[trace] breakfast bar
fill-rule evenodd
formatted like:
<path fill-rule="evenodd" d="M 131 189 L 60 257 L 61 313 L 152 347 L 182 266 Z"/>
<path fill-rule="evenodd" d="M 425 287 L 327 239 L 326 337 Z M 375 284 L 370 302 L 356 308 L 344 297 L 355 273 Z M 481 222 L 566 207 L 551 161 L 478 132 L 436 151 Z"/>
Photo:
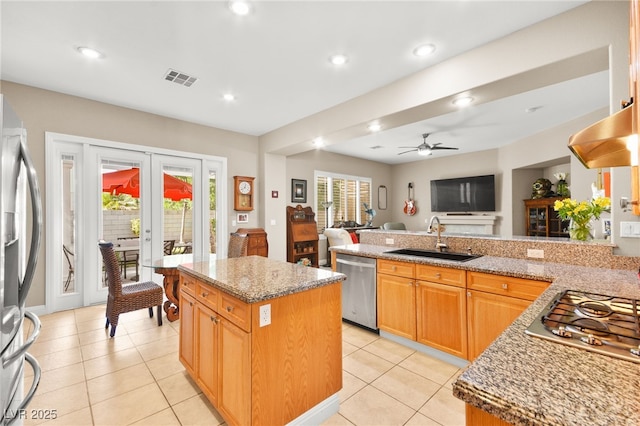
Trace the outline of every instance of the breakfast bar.
<path fill-rule="evenodd" d="M 259 256 L 244 257 L 189 263 L 178 266 L 180 277 L 180 360 L 196 383 L 229 425 L 286 424 L 319 424 L 339 410 L 338 392 L 342 387 L 341 281 L 346 278 L 343 274 L 270 259 Z"/>

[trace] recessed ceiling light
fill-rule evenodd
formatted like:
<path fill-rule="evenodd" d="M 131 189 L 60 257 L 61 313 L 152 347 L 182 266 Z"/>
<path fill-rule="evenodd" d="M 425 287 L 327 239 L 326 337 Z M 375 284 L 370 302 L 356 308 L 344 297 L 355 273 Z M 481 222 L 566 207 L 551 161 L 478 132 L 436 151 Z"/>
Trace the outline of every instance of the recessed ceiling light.
<path fill-rule="evenodd" d="M 91 59 L 98 59 L 103 57 L 104 55 L 100 52 L 92 48 L 86 47 L 78 47 L 77 49 L 79 53 L 80 53 L 84 56 Z"/>
<path fill-rule="evenodd" d="M 223 93 L 223 99 L 226 101 L 234 101 L 236 98 L 234 94 L 229 93 L 225 93 L 224 95 Z"/>
<path fill-rule="evenodd" d="M 348 58 L 346 55 L 342 54 L 335 54 L 337 55 L 332 55 L 329 59 L 332 64 L 338 66 L 346 64 L 348 62 Z"/>
<path fill-rule="evenodd" d="M 417 47 L 413 50 L 413 54 L 418 57 L 422 57 L 427 56 L 433 53 L 436 49 L 435 45 L 431 44 L 422 44 Z"/>
<path fill-rule="evenodd" d="M 229 2 L 229 7 L 231 11 L 235 14 L 239 16 L 245 16 L 250 13 L 251 9 L 251 5 L 246 1 L 242 0 L 233 0 Z"/>
<path fill-rule="evenodd" d="M 378 122 L 374 122 L 369 124 L 368 129 L 372 132 L 377 132 L 381 130 L 381 126 Z"/>
<path fill-rule="evenodd" d="M 319 147 L 323 145 L 323 139 L 320 137 L 315 137 L 312 142 L 314 146 Z"/>
<path fill-rule="evenodd" d="M 469 96 L 464 96 L 466 97 L 461 97 L 454 100 L 453 103 L 455 105 L 459 107 L 462 107 L 467 106 L 472 103 L 474 99 L 473 98 Z"/>

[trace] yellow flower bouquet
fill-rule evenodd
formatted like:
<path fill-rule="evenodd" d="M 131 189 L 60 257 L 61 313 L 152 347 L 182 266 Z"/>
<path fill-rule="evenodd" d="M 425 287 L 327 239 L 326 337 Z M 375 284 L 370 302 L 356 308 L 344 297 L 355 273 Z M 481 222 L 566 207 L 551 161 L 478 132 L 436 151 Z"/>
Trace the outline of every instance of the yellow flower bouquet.
<path fill-rule="evenodd" d="M 599 219 L 602 213 L 609 210 L 611 202 L 608 197 L 596 197 L 589 201 L 577 201 L 569 198 L 555 201 L 554 206 L 554 210 L 558 212 L 558 216 L 564 220 L 571 220 L 569 232 L 572 239 L 585 241 L 593 237 L 591 233 L 590 221 L 593 219 Z"/>

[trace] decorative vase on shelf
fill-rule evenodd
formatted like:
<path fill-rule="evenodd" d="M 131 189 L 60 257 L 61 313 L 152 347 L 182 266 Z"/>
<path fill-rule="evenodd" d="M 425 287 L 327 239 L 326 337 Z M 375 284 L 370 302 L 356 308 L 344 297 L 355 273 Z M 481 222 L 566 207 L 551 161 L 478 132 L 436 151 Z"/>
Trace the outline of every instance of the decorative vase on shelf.
<path fill-rule="evenodd" d="M 591 220 L 583 221 L 578 221 L 571 219 L 569 227 L 569 234 L 571 240 L 585 241 L 591 241 L 594 237 L 592 233 L 591 224 Z"/>
<path fill-rule="evenodd" d="M 556 192 L 558 196 L 565 197 L 570 197 L 570 194 L 568 186 L 566 180 L 561 179 L 560 181 L 559 179 L 556 185 Z"/>

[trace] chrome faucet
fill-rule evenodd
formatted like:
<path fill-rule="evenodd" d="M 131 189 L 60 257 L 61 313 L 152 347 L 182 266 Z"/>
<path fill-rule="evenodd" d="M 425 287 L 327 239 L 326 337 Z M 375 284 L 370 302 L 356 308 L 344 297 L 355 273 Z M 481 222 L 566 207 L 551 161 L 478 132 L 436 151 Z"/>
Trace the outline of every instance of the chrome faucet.
<path fill-rule="evenodd" d="M 434 216 L 432 216 L 430 220 L 428 229 L 427 233 L 432 233 L 433 231 L 433 222 L 436 221 L 437 223 L 437 233 L 436 250 L 440 252 L 445 251 L 448 247 L 446 243 L 442 242 L 441 237 L 441 225 L 439 219 L 435 214 Z"/>

